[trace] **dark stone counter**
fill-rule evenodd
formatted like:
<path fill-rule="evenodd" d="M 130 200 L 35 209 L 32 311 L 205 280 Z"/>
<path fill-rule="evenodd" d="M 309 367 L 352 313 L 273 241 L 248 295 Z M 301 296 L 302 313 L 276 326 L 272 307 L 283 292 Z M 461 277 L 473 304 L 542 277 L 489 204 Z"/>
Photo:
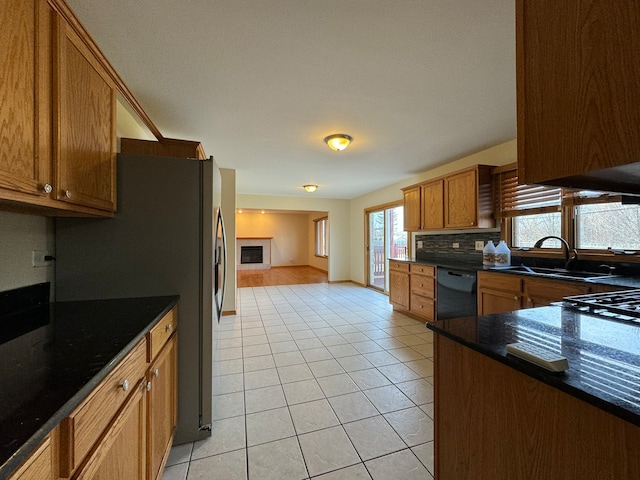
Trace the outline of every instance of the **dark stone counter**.
<path fill-rule="evenodd" d="M 452 319 L 427 324 L 427 328 L 487 356 L 634 424 L 640 427 L 640 325 L 597 317 L 568 310 L 559 306 L 550 306 L 484 316 Z M 567 357 L 570 369 L 561 374 L 549 373 L 541 368 L 506 354 L 506 344 L 522 341 L 544 346 Z"/>
<path fill-rule="evenodd" d="M 21 310 L 10 315 L 0 315 L 0 439 L 0 479 L 5 478 L 27 458 L 53 428 L 79 404 L 86 396 L 143 337 L 178 301 L 176 296 L 48 303 Z"/>

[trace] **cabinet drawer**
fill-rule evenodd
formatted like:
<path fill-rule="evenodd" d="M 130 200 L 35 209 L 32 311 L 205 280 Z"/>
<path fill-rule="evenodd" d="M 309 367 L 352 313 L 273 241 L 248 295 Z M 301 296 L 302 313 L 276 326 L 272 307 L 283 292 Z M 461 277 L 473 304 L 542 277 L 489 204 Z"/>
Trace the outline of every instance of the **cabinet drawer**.
<path fill-rule="evenodd" d="M 435 303 L 433 299 L 428 298 L 418 295 L 412 293 L 410 301 L 410 312 L 432 321 L 435 320 Z"/>
<path fill-rule="evenodd" d="M 522 279 L 516 275 L 487 272 L 482 272 L 478 272 L 478 288 L 489 288 L 495 290 L 519 293 L 522 291 Z"/>
<path fill-rule="evenodd" d="M 409 272 L 410 265 L 407 263 L 402 262 L 390 261 L 389 264 L 389 269 L 392 270 L 400 271 L 405 272 Z"/>
<path fill-rule="evenodd" d="M 414 294 L 425 296 L 433 299 L 435 296 L 435 278 L 423 275 L 417 275 L 412 273 L 410 278 L 411 292 Z"/>
<path fill-rule="evenodd" d="M 416 264 L 412 264 L 411 267 L 411 273 L 417 273 L 422 275 L 435 276 L 435 267 L 433 266 Z"/>
<path fill-rule="evenodd" d="M 176 307 L 173 307 L 149 333 L 148 337 L 149 339 L 149 344 L 147 361 L 150 362 L 157 356 L 166 342 L 176 329 L 177 327 L 177 314 Z"/>
<path fill-rule="evenodd" d="M 91 393 L 79 407 L 60 423 L 60 448 L 61 452 L 60 465 L 61 475 L 67 478 L 91 450 L 103 433 L 134 388 L 145 375 L 147 363 L 146 358 L 147 351 L 146 338 L 143 338 L 119 364 Z M 123 388 L 126 380 L 127 388 Z"/>

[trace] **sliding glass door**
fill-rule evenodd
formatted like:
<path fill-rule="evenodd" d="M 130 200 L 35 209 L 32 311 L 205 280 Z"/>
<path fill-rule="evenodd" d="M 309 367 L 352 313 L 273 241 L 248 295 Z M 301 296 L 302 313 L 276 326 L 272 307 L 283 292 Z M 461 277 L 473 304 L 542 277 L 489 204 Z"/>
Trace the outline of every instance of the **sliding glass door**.
<path fill-rule="evenodd" d="M 403 229 L 403 208 L 401 204 L 377 207 L 365 211 L 367 231 L 366 257 L 367 269 L 367 286 L 388 292 L 388 258 L 406 259 L 408 254 L 408 248 L 407 234 Z"/>

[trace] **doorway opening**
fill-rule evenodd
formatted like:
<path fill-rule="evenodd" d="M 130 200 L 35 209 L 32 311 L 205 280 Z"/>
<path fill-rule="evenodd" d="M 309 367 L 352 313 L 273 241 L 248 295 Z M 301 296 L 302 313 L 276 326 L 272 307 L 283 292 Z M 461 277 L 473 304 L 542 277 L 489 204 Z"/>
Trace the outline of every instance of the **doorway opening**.
<path fill-rule="evenodd" d="M 404 214 L 402 202 L 365 209 L 366 239 L 366 246 L 365 250 L 367 270 L 366 274 L 367 286 L 383 291 L 387 294 L 389 288 L 388 271 L 388 258 L 405 259 L 409 258 L 408 243 L 408 234 L 404 230 Z"/>

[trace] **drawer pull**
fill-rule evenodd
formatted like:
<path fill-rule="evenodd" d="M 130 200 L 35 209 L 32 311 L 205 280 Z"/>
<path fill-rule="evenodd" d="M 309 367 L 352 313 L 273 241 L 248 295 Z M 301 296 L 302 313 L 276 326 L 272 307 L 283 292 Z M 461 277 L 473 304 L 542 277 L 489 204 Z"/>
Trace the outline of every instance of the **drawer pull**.
<path fill-rule="evenodd" d="M 150 391 L 152 387 L 152 383 L 150 380 L 148 383 L 147 381 L 146 390 L 149 391 Z"/>
<path fill-rule="evenodd" d="M 172 325 L 171 323 L 166 326 L 166 331 L 168 332 L 172 332 L 173 328 L 173 323 Z"/>
<path fill-rule="evenodd" d="M 51 184 L 47 184 L 49 183 L 43 185 L 43 189 L 44 193 L 48 194 L 52 192 L 53 189 L 51 185 Z"/>
<path fill-rule="evenodd" d="M 129 381 L 125 379 L 121 385 L 123 391 L 127 392 L 129 388 Z"/>
<path fill-rule="evenodd" d="M 67 199 L 71 199 L 72 197 L 72 193 L 69 189 L 65 190 L 64 194 Z"/>
<path fill-rule="evenodd" d="M 154 376 L 157 377 L 159 376 L 159 372 L 160 373 L 158 368 L 156 368 L 153 373 Z"/>

